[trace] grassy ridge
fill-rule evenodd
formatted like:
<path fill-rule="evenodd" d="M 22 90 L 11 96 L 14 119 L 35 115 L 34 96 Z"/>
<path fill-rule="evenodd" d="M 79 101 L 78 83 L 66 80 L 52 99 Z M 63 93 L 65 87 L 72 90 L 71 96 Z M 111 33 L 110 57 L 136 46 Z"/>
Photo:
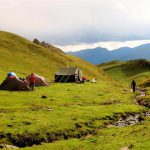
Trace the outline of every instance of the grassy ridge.
<path fill-rule="evenodd" d="M 127 86 L 130 85 L 130 84 L 133 79 L 137 81 L 138 84 L 141 84 L 146 79 L 150 76 L 150 68 L 149 61 L 145 60 L 134 60 L 126 62 L 115 61 L 100 65 L 99 64 L 99 68 L 103 69 L 105 71 L 115 80 L 123 85 Z"/>
<path fill-rule="evenodd" d="M 120 61 L 116 60 L 109 62 L 100 64 L 100 65 L 97 66 L 101 68 L 104 70 L 106 70 L 114 67 L 119 66 L 125 63 L 125 62 Z"/>
<path fill-rule="evenodd" d="M 21 76 L 25 76 L 31 72 L 35 72 L 45 77 L 49 80 L 53 80 L 54 78 L 54 74 L 59 67 L 66 66 L 66 65 L 73 66 L 77 66 L 81 67 L 86 76 L 90 78 L 97 77 L 97 79 L 100 75 L 100 71 L 93 65 L 78 58 L 74 57 L 68 55 L 58 51 L 58 48 L 56 48 L 52 46 L 48 48 L 45 48 L 39 45 L 33 43 L 26 39 L 14 34 L 6 32 L 0 31 L 0 80 L 2 80 L 6 75 L 9 71 L 13 71 L 17 73 L 17 74 Z"/>

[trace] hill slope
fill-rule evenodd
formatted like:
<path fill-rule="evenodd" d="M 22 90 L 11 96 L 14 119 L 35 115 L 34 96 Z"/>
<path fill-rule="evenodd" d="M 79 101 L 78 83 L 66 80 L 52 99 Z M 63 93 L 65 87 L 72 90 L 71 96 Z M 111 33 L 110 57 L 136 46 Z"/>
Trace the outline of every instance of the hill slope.
<path fill-rule="evenodd" d="M 98 64 L 111 61 L 114 60 L 119 60 L 124 61 L 136 59 L 150 59 L 150 44 L 145 44 L 134 48 L 124 47 L 111 51 L 108 50 L 100 47 L 93 49 L 86 49 L 81 51 L 73 52 L 69 52 L 69 54 L 79 57 L 85 60 L 94 64 Z"/>
<path fill-rule="evenodd" d="M 0 68 L 1 72 L 0 79 L 2 80 L 9 71 L 13 71 L 17 73 L 17 74 L 21 76 L 25 76 L 30 73 L 32 72 L 36 72 L 36 73 L 44 76 L 47 78 L 52 80 L 54 78 L 54 74 L 56 70 L 60 67 L 68 65 L 71 66 L 78 66 L 82 68 L 83 72 L 84 73 L 89 77 L 97 77 L 101 74 L 97 67 L 78 58 L 71 56 L 67 55 L 57 48 L 51 45 L 48 46 L 48 47 L 40 45 L 33 43 L 26 39 L 14 34 L 6 32 L 0 31 Z"/>
<path fill-rule="evenodd" d="M 137 81 L 138 84 L 144 83 L 142 82 L 150 76 L 150 62 L 146 60 L 138 59 L 140 60 L 133 60 L 126 62 L 114 61 L 99 65 L 98 66 L 105 71 L 115 80 L 123 85 L 130 85 L 130 83 L 133 79 Z"/>
<path fill-rule="evenodd" d="M 111 80 L 104 80 L 101 69 L 99 74 L 98 67 L 92 65 L 77 58 L 68 56 L 56 48 L 50 45 L 44 49 L 41 45 L 36 45 L 29 41 L 16 35 L 4 32 L 0 32 L 0 78 L 2 79 L 8 71 L 13 70 L 18 74 L 23 76 L 33 71 L 52 79 L 55 71 L 59 66 L 70 65 L 78 65 L 83 68 L 83 69 L 89 77 L 96 76 L 101 76 L 101 81 L 94 84 L 89 82 L 82 84 L 53 84 L 52 86 L 44 87 L 37 87 L 33 92 L 18 92 L 0 91 L 0 147 L 4 147 L 1 145 L 9 144 L 20 147 L 23 150 L 29 150 L 53 149 L 58 150 L 63 149 L 67 150 L 82 149 L 92 150 L 91 149 L 110 149 L 115 150 L 130 145 L 135 149 L 149 149 L 149 128 L 147 128 L 149 124 L 149 119 L 145 119 L 145 121 L 136 125 L 122 127 L 118 128 L 117 123 L 122 117 L 125 118 L 132 114 L 134 115 L 141 114 L 146 107 L 138 106 L 132 99 L 134 95 L 129 91 L 124 92 L 122 87 Z M 121 65 L 122 62 L 115 61 L 107 64 L 107 67 L 115 65 Z M 124 137 L 128 136 L 128 137 L 124 142 Z M 42 99 L 43 95 L 48 98 Z M 102 67 L 106 67 L 104 63 Z"/>

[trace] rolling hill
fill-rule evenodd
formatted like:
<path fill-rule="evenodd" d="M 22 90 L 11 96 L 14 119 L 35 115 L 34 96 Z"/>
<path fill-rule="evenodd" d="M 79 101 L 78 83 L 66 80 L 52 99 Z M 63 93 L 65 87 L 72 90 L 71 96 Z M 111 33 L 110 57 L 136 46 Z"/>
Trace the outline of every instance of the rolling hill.
<path fill-rule="evenodd" d="M 111 51 L 108 51 L 110 50 L 104 48 L 98 47 L 94 49 L 88 49 L 75 52 L 69 52 L 69 54 L 79 57 L 85 60 L 94 64 L 98 64 L 111 61 L 114 60 L 118 60 L 125 61 L 137 59 L 150 59 L 150 44 L 145 44 L 134 48 L 124 47 Z"/>
<path fill-rule="evenodd" d="M 34 72 L 41 75 L 45 77 L 49 80 L 53 80 L 54 76 L 54 74 L 59 67 L 66 66 L 77 66 L 81 67 L 81 68 L 88 78 L 89 77 L 97 77 L 99 76 L 101 71 L 99 71 L 97 67 L 76 57 L 70 56 L 64 53 L 59 49 L 49 44 L 45 43 L 40 44 L 36 44 L 26 39 L 15 34 L 10 33 L 2 31 L 0 31 L 0 71 L 1 69 L 0 78 L 1 80 L 5 78 L 6 74 L 10 71 L 14 71 L 15 72 L 20 76 L 25 76 L 30 73 Z"/>
<path fill-rule="evenodd" d="M 131 60 L 126 62 L 120 61 L 113 61 L 106 63 L 104 63 L 97 66 L 102 69 L 106 72 L 115 80 L 123 85 L 130 85 L 130 84 L 133 79 L 137 81 L 138 84 L 142 84 L 146 80 L 149 78 L 150 74 L 150 62 L 147 60 L 141 59 L 137 59 L 139 60 Z"/>

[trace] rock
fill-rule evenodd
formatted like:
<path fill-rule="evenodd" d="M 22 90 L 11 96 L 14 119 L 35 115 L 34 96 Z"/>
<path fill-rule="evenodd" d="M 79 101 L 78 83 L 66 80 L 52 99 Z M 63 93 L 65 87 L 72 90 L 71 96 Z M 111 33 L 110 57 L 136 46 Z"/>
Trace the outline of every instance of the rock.
<path fill-rule="evenodd" d="M 138 114 L 137 114 L 135 115 L 135 119 L 137 119 L 141 116 Z"/>
<path fill-rule="evenodd" d="M 82 123 L 75 123 L 76 128 L 82 128 L 83 127 Z"/>
<path fill-rule="evenodd" d="M 93 136 L 90 134 L 89 134 L 84 138 L 87 139 L 91 137 Z"/>
<path fill-rule="evenodd" d="M 96 79 L 92 79 L 91 82 L 92 83 L 96 83 Z"/>
<path fill-rule="evenodd" d="M 9 127 L 10 127 L 14 126 L 11 124 L 6 125 Z"/>
<path fill-rule="evenodd" d="M 40 45 L 40 43 L 38 39 L 34 39 L 33 42 L 34 43 Z"/>
<path fill-rule="evenodd" d="M 0 144 L 0 148 L 9 149 L 18 149 L 20 148 L 12 145 L 4 144 Z"/>
<path fill-rule="evenodd" d="M 42 96 L 40 97 L 44 99 L 48 97 L 44 95 L 42 95 Z"/>
<path fill-rule="evenodd" d="M 146 116 L 150 116 L 150 112 L 148 112 L 144 115 Z"/>
<path fill-rule="evenodd" d="M 111 124 L 106 127 L 110 128 L 115 127 L 115 125 L 111 125 Z"/>
<path fill-rule="evenodd" d="M 44 110 L 48 111 L 53 111 L 55 109 L 51 108 L 48 108 Z"/>
<path fill-rule="evenodd" d="M 21 122 L 25 125 L 31 125 L 33 123 L 26 121 Z"/>
<path fill-rule="evenodd" d="M 126 121 L 130 121 L 134 119 L 134 116 L 130 116 L 132 115 L 128 116 L 128 119 L 127 117 Z"/>
<path fill-rule="evenodd" d="M 127 89 L 123 89 L 123 91 L 128 92 L 128 90 Z"/>
<path fill-rule="evenodd" d="M 127 147 L 122 147 L 124 148 L 120 148 L 120 150 L 129 150 L 129 148 Z"/>
<path fill-rule="evenodd" d="M 141 91 L 140 96 L 140 97 L 145 96 L 145 92 Z"/>

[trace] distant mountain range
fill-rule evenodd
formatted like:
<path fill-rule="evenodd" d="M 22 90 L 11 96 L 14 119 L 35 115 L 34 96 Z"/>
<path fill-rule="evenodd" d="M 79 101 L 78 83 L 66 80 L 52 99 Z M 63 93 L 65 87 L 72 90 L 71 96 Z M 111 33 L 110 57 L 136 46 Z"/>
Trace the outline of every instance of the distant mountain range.
<path fill-rule="evenodd" d="M 92 49 L 87 49 L 79 51 L 73 52 L 69 52 L 67 53 L 81 58 L 85 60 L 94 64 L 100 64 L 106 62 L 108 62 L 114 60 L 119 60 L 124 61 L 136 59 L 146 59 L 150 60 L 150 44 L 145 44 L 134 48 L 124 47 L 111 51 L 107 50 L 109 49 L 99 47 Z"/>

